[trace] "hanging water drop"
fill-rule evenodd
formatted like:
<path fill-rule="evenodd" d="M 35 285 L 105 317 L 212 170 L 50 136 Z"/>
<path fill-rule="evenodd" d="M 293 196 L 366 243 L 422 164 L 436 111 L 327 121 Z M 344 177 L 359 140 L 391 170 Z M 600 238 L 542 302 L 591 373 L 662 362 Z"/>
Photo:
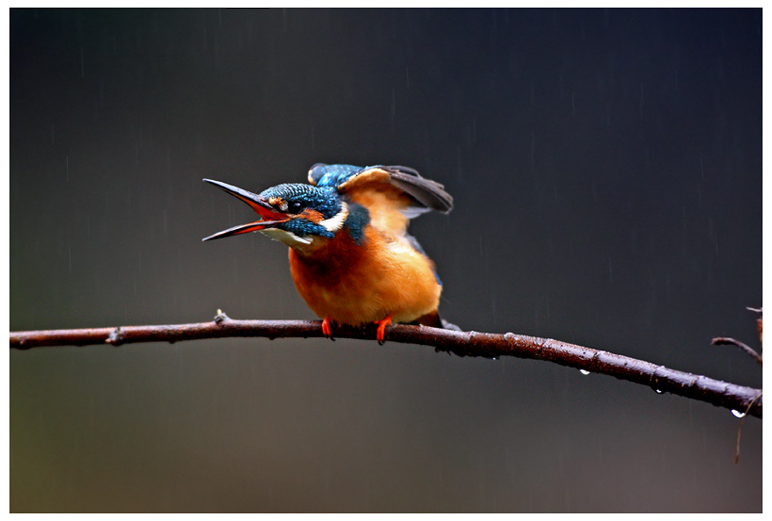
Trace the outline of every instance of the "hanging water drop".
<path fill-rule="evenodd" d="M 731 412 L 735 417 L 739 418 L 743 418 L 746 414 L 743 412 L 738 411 L 734 409 L 732 409 Z"/>
<path fill-rule="evenodd" d="M 587 375 L 591 374 L 591 371 L 584 369 L 579 369 L 579 370 L 582 375 Z"/>

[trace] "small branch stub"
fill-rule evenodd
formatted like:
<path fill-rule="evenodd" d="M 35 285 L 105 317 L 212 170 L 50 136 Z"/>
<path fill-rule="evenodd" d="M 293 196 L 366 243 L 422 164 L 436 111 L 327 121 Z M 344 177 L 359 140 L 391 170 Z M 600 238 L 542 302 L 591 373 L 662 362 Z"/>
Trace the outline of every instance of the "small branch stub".
<path fill-rule="evenodd" d="M 107 343 L 117 347 L 121 344 L 121 327 L 118 327 L 113 330 L 105 341 Z"/>
<path fill-rule="evenodd" d="M 221 324 L 223 322 L 227 320 L 231 320 L 229 318 L 222 310 L 218 309 L 216 314 L 214 318 L 214 322 L 217 324 Z"/>

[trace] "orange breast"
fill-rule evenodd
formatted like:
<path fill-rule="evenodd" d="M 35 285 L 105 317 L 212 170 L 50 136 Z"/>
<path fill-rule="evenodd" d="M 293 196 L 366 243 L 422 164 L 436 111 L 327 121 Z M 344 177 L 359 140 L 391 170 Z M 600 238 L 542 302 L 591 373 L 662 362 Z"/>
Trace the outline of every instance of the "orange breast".
<path fill-rule="evenodd" d="M 290 249 L 289 254 L 291 272 L 296 288 L 311 309 L 320 317 L 328 317 L 335 322 L 352 325 L 378 321 L 390 315 L 395 322 L 409 322 L 437 309 L 442 288 L 435 278 L 431 261 L 411 247 L 403 237 L 388 237 L 383 233 L 368 226 L 363 246 L 355 244 L 346 231 L 339 233 L 325 245 L 307 256 Z"/>

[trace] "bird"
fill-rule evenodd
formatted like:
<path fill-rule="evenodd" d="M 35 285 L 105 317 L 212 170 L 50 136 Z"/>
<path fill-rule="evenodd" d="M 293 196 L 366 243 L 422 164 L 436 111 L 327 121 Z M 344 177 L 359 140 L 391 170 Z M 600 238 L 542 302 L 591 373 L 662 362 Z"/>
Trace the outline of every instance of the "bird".
<path fill-rule="evenodd" d="M 425 178 L 410 167 L 381 165 L 362 167 L 352 165 L 316 163 L 308 172 L 308 183 L 285 183 L 268 188 L 257 194 L 224 182 L 208 179 L 202 181 L 218 187 L 247 204 L 259 215 L 259 220 L 232 227 L 201 239 L 207 241 L 254 232 L 260 232 L 289 246 L 289 267 L 295 287 L 308 306 L 322 321 L 322 333 L 333 340 L 332 324 L 358 326 L 368 323 L 377 323 L 376 338 L 380 345 L 385 342 L 385 327 L 393 323 L 410 323 L 450 329 L 459 329 L 441 318 L 438 310 L 442 285 L 434 264 L 414 237 L 407 233 L 408 220 L 433 210 L 448 214 L 453 207 L 453 199 L 440 183 Z"/>

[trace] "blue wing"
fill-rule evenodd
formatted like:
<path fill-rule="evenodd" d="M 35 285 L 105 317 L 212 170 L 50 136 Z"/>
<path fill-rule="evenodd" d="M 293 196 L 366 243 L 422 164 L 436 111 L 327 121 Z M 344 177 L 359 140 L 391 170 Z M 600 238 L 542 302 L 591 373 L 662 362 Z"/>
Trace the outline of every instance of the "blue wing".
<path fill-rule="evenodd" d="M 446 213 L 453 208 L 453 198 L 444 189 L 443 185 L 424 178 L 414 169 L 402 166 L 391 166 L 377 165 L 363 168 L 351 165 L 330 165 L 319 163 L 311 167 L 308 174 L 309 183 L 321 187 L 335 187 L 340 193 L 350 193 L 374 182 L 389 185 L 400 193 L 407 194 L 413 202 L 404 209 L 410 218 L 431 209 Z"/>
<path fill-rule="evenodd" d="M 308 175 L 309 183 L 320 187 L 337 187 L 356 174 L 363 170 L 362 167 L 350 165 L 337 164 L 335 165 L 329 165 L 321 163 L 317 163 L 310 168 Z"/>

